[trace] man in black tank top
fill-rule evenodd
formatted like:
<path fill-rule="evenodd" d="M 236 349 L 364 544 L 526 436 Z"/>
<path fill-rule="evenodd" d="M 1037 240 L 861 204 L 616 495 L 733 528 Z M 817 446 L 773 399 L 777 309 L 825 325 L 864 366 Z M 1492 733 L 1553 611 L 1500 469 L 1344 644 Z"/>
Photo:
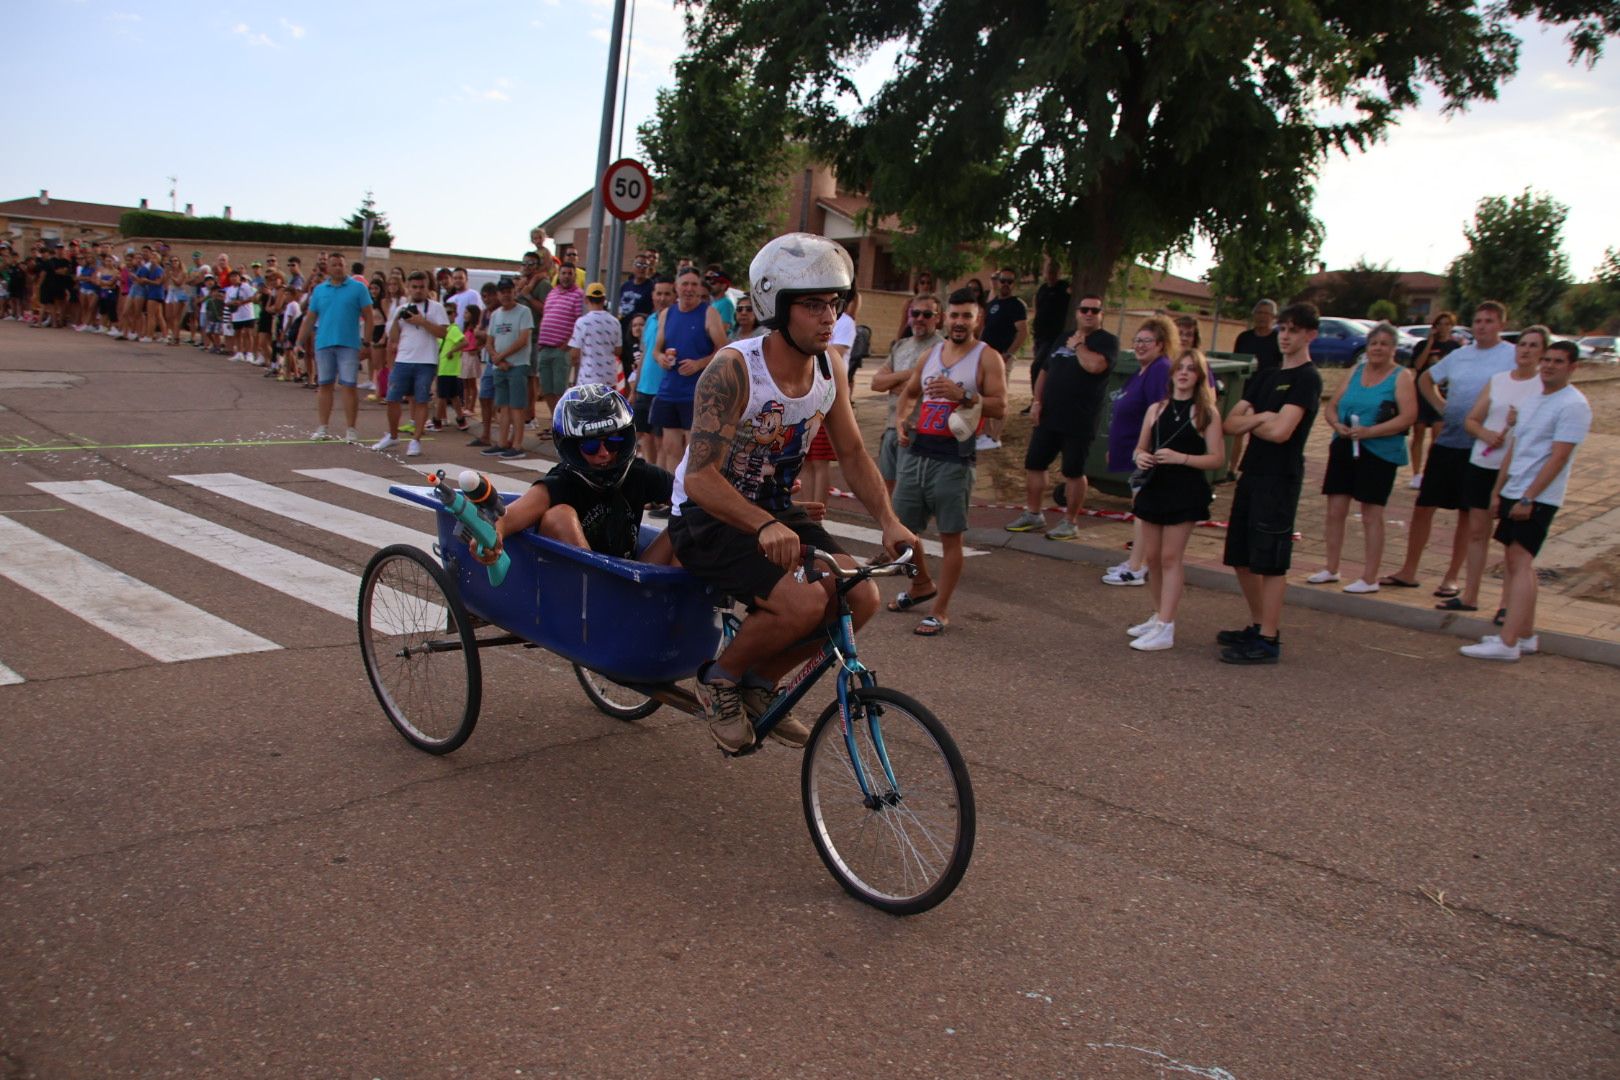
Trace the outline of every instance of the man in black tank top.
<path fill-rule="evenodd" d="M 790 504 L 773 511 L 745 496 L 723 470 L 750 399 L 750 374 L 741 352 L 722 347 L 702 371 L 695 389 L 692 428 L 679 479 L 685 498 L 669 529 L 681 566 L 747 604 L 750 614 L 722 655 L 699 671 L 697 691 L 715 740 L 733 754 L 753 744 L 751 716 L 760 715 L 775 697 L 777 681 L 819 652 L 821 644 L 797 645 L 838 616 L 832 580 L 806 583 L 795 578 L 802 543 L 835 554 L 844 567 L 856 564 L 802 508 Z M 794 232 L 768 242 L 751 264 L 751 295 L 763 325 L 773 331 L 760 342 L 765 369 L 783 398 L 802 399 L 815 388 L 819 369 L 835 383 L 832 402 L 822 419 L 854 494 L 881 525 L 885 549 L 894 557 L 902 547 L 919 548 L 917 537 L 896 518 L 879 471 L 865 448 L 851 405 L 847 375 L 825 355 L 833 328 L 853 281 L 853 263 L 840 246 L 819 236 Z M 876 611 L 880 595 L 869 580 L 847 593 L 857 629 Z M 802 748 L 811 733 L 805 724 L 790 715 L 769 732 L 776 740 Z M 761 489 L 775 493 L 777 483 Z"/>

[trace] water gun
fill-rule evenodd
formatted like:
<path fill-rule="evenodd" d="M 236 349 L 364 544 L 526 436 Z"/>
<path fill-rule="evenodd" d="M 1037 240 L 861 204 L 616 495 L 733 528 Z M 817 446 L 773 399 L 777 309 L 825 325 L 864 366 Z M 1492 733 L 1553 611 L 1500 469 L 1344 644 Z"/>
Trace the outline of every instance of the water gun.
<path fill-rule="evenodd" d="M 429 475 L 427 479 L 442 503 L 458 523 L 455 534 L 462 541 L 477 545 L 484 553 L 496 549 L 500 542 L 493 523 L 504 514 L 505 506 L 488 477 L 471 469 L 460 472 L 458 488 L 451 485 L 442 470 Z M 504 580 L 510 567 L 510 557 L 502 550 L 493 563 L 486 566 L 490 584 L 499 587 Z"/>

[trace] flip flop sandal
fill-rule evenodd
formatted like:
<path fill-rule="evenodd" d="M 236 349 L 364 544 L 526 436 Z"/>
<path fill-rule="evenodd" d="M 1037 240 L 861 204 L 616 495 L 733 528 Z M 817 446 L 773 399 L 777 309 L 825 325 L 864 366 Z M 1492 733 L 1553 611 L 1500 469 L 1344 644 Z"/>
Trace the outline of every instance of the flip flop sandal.
<path fill-rule="evenodd" d="M 893 601 L 887 605 L 887 609 L 892 612 L 901 613 L 908 611 L 917 606 L 933 599 L 937 596 L 937 590 L 924 595 L 915 597 L 904 591 L 898 594 Z"/>
<path fill-rule="evenodd" d="M 1498 608 L 1493 618 L 1493 625 L 1500 627 L 1504 625 L 1507 608 Z"/>
<path fill-rule="evenodd" d="M 1460 587 L 1453 585 L 1442 585 L 1433 592 L 1433 596 L 1439 598 L 1454 598 L 1460 595 Z"/>
<path fill-rule="evenodd" d="M 926 616 L 914 630 L 914 635 L 928 637 L 939 636 L 944 634 L 949 624 L 933 616 Z"/>
<path fill-rule="evenodd" d="M 1441 603 L 1434 605 L 1435 609 L 1444 611 L 1473 612 L 1478 610 L 1477 606 L 1464 603 L 1457 596 L 1453 596 Z"/>
<path fill-rule="evenodd" d="M 1419 582 L 1413 581 L 1407 581 L 1391 575 L 1388 575 L 1380 578 L 1378 584 L 1385 587 L 1415 588 L 1419 587 Z"/>

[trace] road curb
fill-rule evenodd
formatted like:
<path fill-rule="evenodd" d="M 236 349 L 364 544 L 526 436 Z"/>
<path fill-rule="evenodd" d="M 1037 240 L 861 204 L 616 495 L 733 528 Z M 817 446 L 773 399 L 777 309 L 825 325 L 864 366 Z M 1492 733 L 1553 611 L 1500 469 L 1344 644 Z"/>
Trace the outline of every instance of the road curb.
<path fill-rule="evenodd" d="M 1415 630 L 1445 634 L 1473 641 L 1496 630 L 1489 619 L 1428 610 L 1292 583 L 1288 584 L 1285 599 L 1287 605 Z M 1115 565 L 1122 557 L 1121 549 L 1046 540 L 1042 533 L 1011 533 L 995 528 L 969 528 L 964 535 L 965 542 L 975 547 L 1010 549 L 1037 556 L 1104 567 Z M 1557 631 L 1541 631 L 1539 637 L 1540 652 L 1620 668 L 1620 644 Z M 1189 563 L 1185 565 L 1186 582 L 1199 587 L 1232 593 L 1239 591 L 1234 573 L 1225 569 Z"/>

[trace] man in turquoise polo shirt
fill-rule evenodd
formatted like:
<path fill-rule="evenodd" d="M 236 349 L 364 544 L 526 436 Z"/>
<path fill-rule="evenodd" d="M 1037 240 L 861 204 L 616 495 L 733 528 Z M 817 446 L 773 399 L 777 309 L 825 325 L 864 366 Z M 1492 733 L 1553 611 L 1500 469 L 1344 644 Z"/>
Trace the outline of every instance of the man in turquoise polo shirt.
<path fill-rule="evenodd" d="M 348 275 L 346 261 L 341 252 L 332 252 L 327 261 L 327 280 L 313 289 L 298 342 L 300 356 L 306 355 L 312 338 L 314 343 L 318 380 L 317 402 L 319 425 L 311 437 L 318 439 L 331 438 L 328 427 L 333 404 L 333 382 L 342 387 L 347 428 L 345 439 L 350 442 L 360 441 L 356 427 L 358 404 L 356 387 L 361 340 L 371 340 L 374 311 L 367 285 Z"/>

